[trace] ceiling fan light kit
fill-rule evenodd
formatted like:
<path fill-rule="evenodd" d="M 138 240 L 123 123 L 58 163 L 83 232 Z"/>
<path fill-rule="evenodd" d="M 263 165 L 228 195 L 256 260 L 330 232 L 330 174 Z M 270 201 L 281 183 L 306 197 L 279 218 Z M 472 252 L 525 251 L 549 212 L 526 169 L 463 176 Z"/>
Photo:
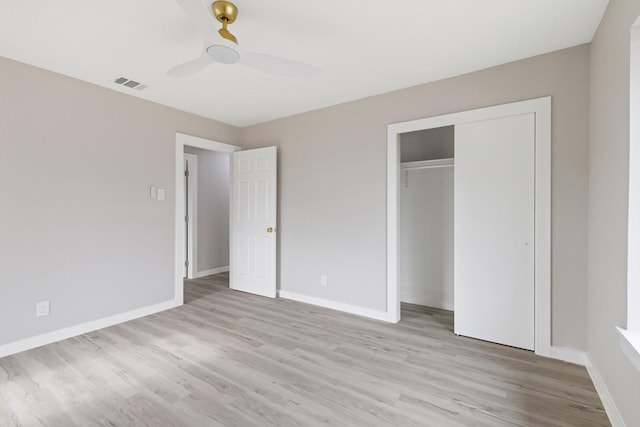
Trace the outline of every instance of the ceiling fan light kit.
<path fill-rule="evenodd" d="M 231 2 L 219 0 L 212 3 L 211 7 L 215 18 L 223 26 L 215 34 L 210 29 L 210 25 L 215 24 L 214 20 L 208 23 L 210 14 L 204 9 L 200 0 L 175 0 L 195 23 L 199 24 L 204 34 L 204 48 L 200 57 L 177 66 L 169 70 L 167 74 L 173 77 L 185 77 L 202 70 L 212 63 L 231 64 L 239 63 L 265 72 L 284 76 L 297 77 L 310 77 L 318 73 L 320 69 L 310 65 L 288 59 L 247 51 L 239 47 L 237 38 L 226 27 L 236 21 L 238 14 L 238 8 Z M 206 18 L 201 15 L 206 14 Z"/>
<path fill-rule="evenodd" d="M 239 61 L 240 56 L 237 51 L 229 47 L 221 45 L 212 45 L 207 48 L 207 53 L 215 62 L 219 62 L 225 64 L 233 64 Z"/>

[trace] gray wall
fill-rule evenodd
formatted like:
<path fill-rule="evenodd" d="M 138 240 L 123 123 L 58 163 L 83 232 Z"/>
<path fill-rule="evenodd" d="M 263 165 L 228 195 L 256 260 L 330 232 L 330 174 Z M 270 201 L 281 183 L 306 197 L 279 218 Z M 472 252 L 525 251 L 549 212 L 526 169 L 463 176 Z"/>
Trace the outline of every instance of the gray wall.
<path fill-rule="evenodd" d="M 404 133 L 400 135 L 400 158 L 401 162 L 408 162 L 424 160 L 454 158 L 454 126 L 446 126 L 444 127 L 436 128 Z"/>
<path fill-rule="evenodd" d="M 591 64 L 591 92 L 589 211 L 588 353 L 594 366 L 599 370 L 627 426 L 640 426 L 640 374 L 620 350 L 615 326 L 625 326 L 627 309 L 626 281 L 627 277 L 627 225 L 629 138 L 629 98 L 630 28 L 640 13 L 640 0 L 615 0 L 610 2 L 607 11 L 592 43 Z"/>
<path fill-rule="evenodd" d="M 180 132 L 232 143 L 240 140 L 237 128 L 168 108 L 106 89 L 6 59 L 0 59 L 0 280 L 0 345 L 51 331 L 173 299 L 174 289 L 174 232 L 175 132 Z M 35 303 L 42 300 L 51 300 L 51 316 L 35 319 Z M 166 202 L 151 200 L 149 194 L 150 185 L 167 189 Z"/>
<path fill-rule="evenodd" d="M 281 289 L 302 294 L 379 310 L 386 310 L 386 137 L 388 124 L 549 95 L 552 95 L 552 254 L 552 339 L 554 345 L 586 350 L 586 283 L 589 69 L 589 45 L 583 45 L 440 81 L 343 104 L 242 129 L 242 143 L 246 148 L 273 145 L 279 146 L 279 281 Z M 329 276 L 326 288 L 319 285 L 319 277 L 323 272 Z"/>
<path fill-rule="evenodd" d="M 198 155 L 198 192 L 197 201 L 198 205 L 197 218 L 197 272 L 229 266 L 229 202 L 230 154 L 226 153 L 207 150 L 186 146 L 183 152 Z"/>
<path fill-rule="evenodd" d="M 421 169 L 403 171 L 400 192 L 399 234 L 399 293 L 401 301 L 450 310 L 454 310 L 454 170 L 452 166 L 443 168 Z"/>

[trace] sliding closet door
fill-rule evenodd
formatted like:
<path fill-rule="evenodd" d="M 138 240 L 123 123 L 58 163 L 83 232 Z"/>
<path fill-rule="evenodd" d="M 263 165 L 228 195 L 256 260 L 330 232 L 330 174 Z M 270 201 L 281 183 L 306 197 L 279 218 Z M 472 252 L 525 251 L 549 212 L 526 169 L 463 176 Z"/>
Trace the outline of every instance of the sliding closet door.
<path fill-rule="evenodd" d="M 534 177 L 535 114 L 521 115 L 459 125 L 455 127 L 454 274 L 455 334 L 463 335 L 530 350 L 534 349 Z"/>

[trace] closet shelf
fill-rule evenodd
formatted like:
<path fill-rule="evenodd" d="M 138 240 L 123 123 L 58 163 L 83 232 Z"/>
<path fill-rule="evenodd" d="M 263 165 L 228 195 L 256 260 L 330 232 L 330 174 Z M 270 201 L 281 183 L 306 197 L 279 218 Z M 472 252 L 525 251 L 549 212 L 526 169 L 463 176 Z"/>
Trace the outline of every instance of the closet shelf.
<path fill-rule="evenodd" d="M 400 169 L 404 171 L 404 170 L 408 170 L 427 169 L 431 168 L 454 167 L 454 158 L 447 158 L 445 159 L 439 159 L 419 161 L 408 162 L 404 162 L 400 164 Z"/>

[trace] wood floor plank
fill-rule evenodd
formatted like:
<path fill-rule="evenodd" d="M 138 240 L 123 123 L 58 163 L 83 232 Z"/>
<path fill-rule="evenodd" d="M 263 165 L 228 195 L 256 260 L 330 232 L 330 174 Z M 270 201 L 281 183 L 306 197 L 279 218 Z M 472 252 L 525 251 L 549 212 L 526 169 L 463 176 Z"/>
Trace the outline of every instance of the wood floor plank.
<path fill-rule="evenodd" d="M 583 367 L 541 357 L 527 351 L 453 335 L 453 313 L 409 304 L 402 305 L 402 321 L 395 325 L 287 300 L 271 299 L 229 290 L 227 273 L 185 282 L 185 306 L 0 359 L 0 426 L 318 426 L 544 426 L 606 426 L 610 425 L 590 378 Z"/>

